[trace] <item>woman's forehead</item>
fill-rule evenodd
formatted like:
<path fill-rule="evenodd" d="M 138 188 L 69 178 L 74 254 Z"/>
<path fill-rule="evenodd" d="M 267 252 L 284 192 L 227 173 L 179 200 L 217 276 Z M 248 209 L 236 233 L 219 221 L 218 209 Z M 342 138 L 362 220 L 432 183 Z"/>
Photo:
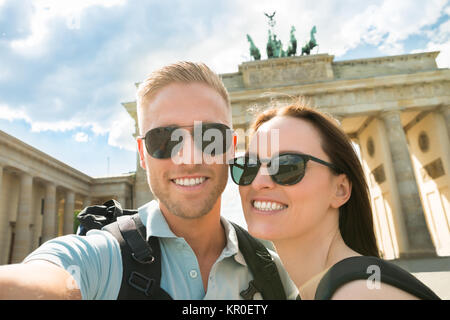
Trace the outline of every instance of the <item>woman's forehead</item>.
<path fill-rule="evenodd" d="M 321 138 L 319 132 L 311 123 L 306 120 L 285 116 L 278 116 L 262 124 L 250 139 L 249 152 L 254 153 L 262 153 L 266 155 L 270 155 L 286 151 L 295 151 L 303 153 L 313 154 L 322 153 L 321 142 Z"/>

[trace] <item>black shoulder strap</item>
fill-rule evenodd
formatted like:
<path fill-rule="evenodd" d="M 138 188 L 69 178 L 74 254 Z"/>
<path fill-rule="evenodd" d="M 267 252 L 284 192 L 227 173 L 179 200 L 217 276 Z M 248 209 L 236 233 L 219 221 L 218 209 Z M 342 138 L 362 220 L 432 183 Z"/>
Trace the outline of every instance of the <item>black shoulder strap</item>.
<path fill-rule="evenodd" d="M 137 214 L 130 216 L 121 216 L 117 218 L 117 222 L 107 225 L 102 229 L 111 233 L 118 241 L 120 245 L 121 251 L 123 269 L 122 282 L 118 297 L 119 300 L 167 300 L 171 299 L 170 295 L 160 287 L 161 271 L 161 253 L 158 238 L 154 237 L 150 237 L 148 242 L 145 240 L 146 236 L 146 231 L 145 227 L 140 220 L 139 215 Z"/>
<path fill-rule="evenodd" d="M 244 299 L 253 299 L 253 294 L 259 291 L 265 300 L 286 300 L 286 294 L 276 265 L 271 255 L 262 243 L 253 237 L 244 229 L 235 223 L 231 222 L 231 223 L 236 231 L 239 249 L 242 253 L 247 264 L 254 278 L 249 284 L 249 288 L 240 293 Z"/>
<path fill-rule="evenodd" d="M 337 263 L 328 270 L 321 280 L 317 288 L 315 296 L 316 300 L 330 300 L 338 288 L 347 283 L 356 280 L 367 280 L 373 274 L 374 270 L 379 270 L 380 281 L 401 289 L 421 299 L 428 300 L 441 300 L 433 291 L 411 274 L 394 264 L 376 257 L 360 256 L 345 259 Z"/>

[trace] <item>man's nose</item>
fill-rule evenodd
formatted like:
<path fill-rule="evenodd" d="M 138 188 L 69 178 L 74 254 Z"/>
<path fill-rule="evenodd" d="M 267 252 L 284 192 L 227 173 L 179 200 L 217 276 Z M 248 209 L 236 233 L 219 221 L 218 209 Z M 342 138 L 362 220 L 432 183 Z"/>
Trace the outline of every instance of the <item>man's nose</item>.
<path fill-rule="evenodd" d="M 192 164 L 202 164 L 202 152 L 196 146 L 196 142 L 194 142 L 194 138 L 190 132 L 186 131 L 183 135 L 182 145 L 179 149 L 177 153 L 173 155 L 172 160 L 177 164 L 183 164 L 187 165 Z"/>

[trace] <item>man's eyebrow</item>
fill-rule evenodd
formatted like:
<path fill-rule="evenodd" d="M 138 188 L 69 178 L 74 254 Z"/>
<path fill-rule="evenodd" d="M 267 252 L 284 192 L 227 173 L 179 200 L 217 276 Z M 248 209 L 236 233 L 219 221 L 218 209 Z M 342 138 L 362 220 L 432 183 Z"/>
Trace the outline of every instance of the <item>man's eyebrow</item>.
<path fill-rule="evenodd" d="M 183 127 L 194 126 L 194 123 L 187 125 L 182 125 L 174 123 L 171 123 L 167 124 L 160 125 L 157 127 Z M 210 121 L 206 121 L 198 120 L 198 122 L 201 122 L 203 124 L 211 124 L 216 122 Z M 197 121 L 196 119 L 195 121 Z"/>

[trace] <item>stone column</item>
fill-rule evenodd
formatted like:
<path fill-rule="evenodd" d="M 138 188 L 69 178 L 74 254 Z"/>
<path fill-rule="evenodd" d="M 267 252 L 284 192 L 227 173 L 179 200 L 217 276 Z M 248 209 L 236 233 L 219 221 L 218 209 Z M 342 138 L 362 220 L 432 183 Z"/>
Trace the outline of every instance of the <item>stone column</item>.
<path fill-rule="evenodd" d="M 450 106 L 442 106 L 442 107 L 438 109 L 444 118 L 448 134 L 450 140 Z"/>
<path fill-rule="evenodd" d="M 2 192 L 2 188 L 3 172 L 3 167 L 1 163 L 0 166 L 0 196 Z"/>
<path fill-rule="evenodd" d="M 8 233 L 8 227 L 9 221 L 8 214 L 7 212 L 3 212 L 3 216 L 1 211 L 0 209 L 0 264 L 3 264 L 5 254 L 7 251 L 5 247 L 6 245 Z M 3 167 L 1 163 L 0 166 L 0 197 L 1 199 L 2 189 L 3 171 Z"/>
<path fill-rule="evenodd" d="M 49 182 L 46 186 L 46 193 L 44 203 L 43 229 L 42 236 L 42 242 L 48 241 L 56 236 L 56 184 Z"/>
<path fill-rule="evenodd" d="M 381 114 L 381 117 L 385 125 L 388 142 L 390 148 L 396 183 L 400 200 L 402 212 L 398 215 L 403 218 L 406 229 L 407 247 L 406 251 L 402 256 L 409 257 L 429 255 L 435 255 L 435 249 L 432 243 L 425 219 L 418 188 L 408 148 L 406 137 L 401 122 L 400 111 L 388 111 Z"/>
<path fill-rule="evenodd" d="M 15 228 L 15 234 L 12 258 L 12 263 L 19 263 L 30 253 L 31 239 L 30 225 L 32 220 L 32 187 L 33 179 L 31 175 L 27 173 L 22 173 L 20 179 L 20 188 L 19 203 Z"/>
<path fill-rule="evenodd" d="M 74 228 L 74 220 L 75 198 L 75 194 L 73 191 L 69 190 L 66 193 L 65 201 L 64 214 L 64 222 L 63 235 L 72 234 L 74 233 L 73 227 Z"/>

